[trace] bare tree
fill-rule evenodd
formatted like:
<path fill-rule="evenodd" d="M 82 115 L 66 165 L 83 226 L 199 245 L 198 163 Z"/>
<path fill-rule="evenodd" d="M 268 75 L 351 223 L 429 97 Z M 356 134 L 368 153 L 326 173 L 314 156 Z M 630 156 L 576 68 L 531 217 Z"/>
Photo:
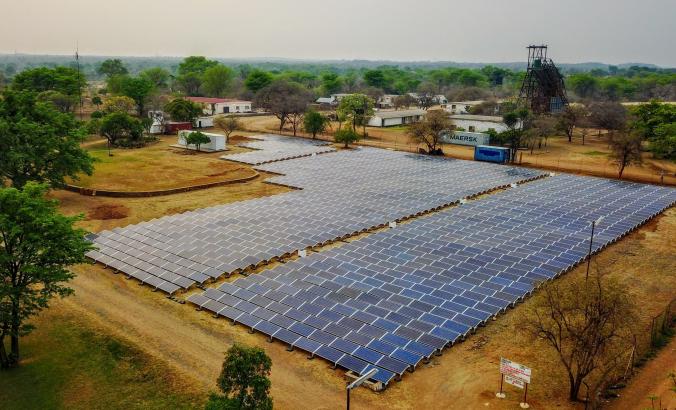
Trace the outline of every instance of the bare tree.
<path fill-rule="evenodd" d="M 394 98 L 393 103 L 395 109 L 397 110 L 401 108 L 407 108 L 415 104 L 417 102 L 414 98 L 407 94 L 403 95 L 401 95 Z"/>
<path fill-rule="evenodd" d="M 641 140 L 640 136 L 629 132 L 624 131 L 610 136 L 609 142 L 611 150 L 611 157 L 613 161 L 619 167 L 619 173 L 618 177 L 621 179 L 625 168 L 630 165 L 635 164 L 639 164 L 642 162 L 641 151 Z"/>
<path fill-rule="evenodd" d="M 229 138 L 230 134 L 241 127 L 241 123 L 236 117 L 232 116 L 219 116 L 214 119 L 214 126 L 218 128 L 225 134 L 226 138 L 226 142 L 229 142 Z"/>
<path fill-rule="evenodd" d="M 612 136 L 614 132 L 625 128 L 626 126 L 628 115 L 626 108 L 619 103 L 615 102 L 597 102 L 589 105 L 589 120 L 596 128 L 607 130 Z"/>
<path fill-rule="evenodd" d="M 558 115 L 558 120 L 556 125 L 557 129 L 565 133 L 568 138 L 568 142 L 572 142 L 573 133 L 576 127 L 580 126 L 585 119 L 588 113 L 584 106 L 578 105 L 567 105 L 563 112 Z"/>
<path fill-rule="evenodd" d="M 583 279 L 570 282 L 554 281 L 545 284 L 539 294 L 535 296 L 532 307 L 528 310 L 525 319 L 525 327 L 530 334 L 543 340 L 556 351 L 569 379 L 569 399 L 576 402 L 579 398 L 580 389 L 583 383 L 590 387 L 590 397 L 594 400 L 597 395 L 620 369 L 620 364 L 627 361 L 631 346 L 630 342 L 631 326 L 635 319 L 635 306 L 625 288 L 616 281 L 605 278 L 598 272 L 587 280 Z"/>
<path fill-rule="evenodd" d="M 424 143 L 427 147 L 427 153 L 436 155 L 443 154 L 438 147 L 442 136 L 444 132 L 450 132 L 453 126 L 452 122 L 445 111 L 441 110 L 433 110 L 428 112 L 422 121 L 411 125 L 408 131 L 409 136 L 420 143 Z"/>
<path fill-rule="evenodd" d="M 545 142 L 545 147 L 547 139 L 555 133 L 557 128 L 556 120 L 552 117 L 547 115 L 541 115 L 534 118 L 530 123 L 530 128 L 526 130 L 525 134 L 532 155 L 536 143 L 538 144 L 538 148 L 541 148 L 543 139 Z"/>
<path fill-rule="evenodd" d="M 283 79 L 278 79 L 258 91 L 255 100 L 256 105 L 269 111 L 279 119 L 280 123 L 279 131 L 281 132 L 286 122 L 290 120 L 290 116 L 300 113 L 304 113 L 308 104 L 312 99 L 312 95 L 302 85 Z M 298 123 L 294 127 L 294 136 L 296 127 Z"/>

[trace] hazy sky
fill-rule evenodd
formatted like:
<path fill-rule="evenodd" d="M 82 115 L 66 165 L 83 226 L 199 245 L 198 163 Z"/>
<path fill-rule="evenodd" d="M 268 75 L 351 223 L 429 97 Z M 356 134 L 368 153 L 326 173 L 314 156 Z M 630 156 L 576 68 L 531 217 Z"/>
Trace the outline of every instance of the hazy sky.
<path fill-rule="evenodd" d="M 78 40 L 81 54 L 150 56 L 157 55 L 181 56 L 198 54 L 213 57 L 277 57 L 319 59 L 449 60 L 467 62 L 525 61 L 525 45 L 532 43 L 548 43 L 552 57 L 559 62 L 599 61 L 608 63 L 641 62 L 676 67 L 676 0 L 287 0 L 0 0 L 0 52 L 11 53 L 71 54 Z"/>

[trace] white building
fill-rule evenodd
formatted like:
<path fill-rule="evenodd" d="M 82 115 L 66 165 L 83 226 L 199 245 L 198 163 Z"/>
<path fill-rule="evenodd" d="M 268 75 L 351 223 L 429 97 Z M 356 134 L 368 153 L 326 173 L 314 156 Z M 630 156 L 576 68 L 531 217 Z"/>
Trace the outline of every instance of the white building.
<path fill-rule="evenodd" d="M 147 113 L 148 117 L 153 121 L 150 130 L 150 134 L 164 134 L 164 125 L 166 121 L 164 111 L 154 111 L 152 110 Z"/>
<path fill-rule="evenodd" d="M 201 151 L 211 152 L 222 151 L 226 150 L 226 138 L 224 135 L 211 133 L 202 133 L 210 138 L 210 142 L 199 146 Z M 196 146 L 188 145 L 186 141 L 187 137 L 192 133 L 197 131 L 186 130 L 182 130 L 178 132 L 178 146 L 188 149 L 196 149 Z"/>
<path fill-rule="evenodd" d="M 335 106 L 339 104 L 340 100 L 346 96 L 352 95 L 348 93 L 339 93 L 337 94 L 332 94 L 328 97 L 322 97 L 318 98 L 315 102 L 318 104 L 325 105 Z"/>
<path fill-rule="evenodd" d="M 188 100 L 202 105 L 204 115 L 211 115 L 233 113 L 245 113 L 252 112 L 252 102 L 248 101 L 233 99 L 202 97 L 185 97 Z"/>
<path fill-rule="evenodd" d="M 414 109 L 410 110 L 382 111 L 376 111 L 373 116 L 369 119 L 368 124 L 369 126 L 378 127 L 384 127 L 400 125 L 413 123 L 421 121 L 426 112 L 420 109 Z"/>
<path fill-rule="evenodd" d="M 395 104 L 395 99 L 400 96 L 399 95 L 387 94 L 384 95 L 379 97 L 377 101 L 376 106 L 379 108 L 385 109 L 389 109 L 394 108 Z"/>
<path fill-rule="evenodd" d="M 496 116 L 473 115 L 465 114 L 458 114 L 449 116 L 456 128 L 461 128 L 470 133 L 479 132 L 479 133 L 486 132 L 492 129 L 497 132 L 507 131 L 509 128 L 503 121 L 502 117 Z"/>
<path fill-rule="evenodd" d="M 476 100 L 474 101 L 451 101 L 447 103 L 446 109 L 449 113 L 454 114 L 468 114 L 473 107 L 478 105 L 484 102 L 483 100 Z"/>

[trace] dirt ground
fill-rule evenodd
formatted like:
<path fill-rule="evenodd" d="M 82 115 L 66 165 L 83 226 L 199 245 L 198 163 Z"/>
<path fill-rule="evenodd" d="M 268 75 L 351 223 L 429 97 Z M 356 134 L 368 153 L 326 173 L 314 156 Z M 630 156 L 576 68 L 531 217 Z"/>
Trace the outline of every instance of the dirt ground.
<path fill-rule="evenodd" d="M 546 145 L 530 154 L 529 150 L 520 151 L 521 160 L 523 165 L 566 172 L 613 178 L 617 178 L 617 167 L 609 160 L 609 151 L 606 136 L 592 133 L 585 140 L 585 145 L 582 145 L 580 136 L 576 136 L 572 143 L 568 143 L 567 138 L 559 136 L 549 138 Z M 676 185 L 676 163 L 652 158 L 652 154 L 645 152 L 643 156 L 643 163 L 639 166 L 630 166 L 625 169 L 623 179 L 641 182 L 662 183 L 662 172 L 664 172 L 664 184 Z M 406 127 L 380 128 L 367 127 L 368 138 L 358 142 L 358 144 L 414 152 L 423 147 L 406 136 Z M 259 116 L 240 119 L 248 131 L 269 132 L 278 132 L 279 122 L 274 116 Z M 444 144 L 442 148 L 447 156 L 464 159 L 473 159 L 474 147 Z M 329 133 L 318 137 L 327 140 L 332 140 L 332 130 L 337 130 L 338 124 L 332 121 Z M 291 128 L 285 128 L 284 134 L 291 134 Z M 299 136 L 307 137 L 305 133 L 299 132 Z"/>
<path fill-rule="evenodd" d="M 188 304 L 182 305 L 119 275 L 115 275 L 98 265 L 76 267 L 77 277 L 73 283 L 75 295 L 55 304 L 40 320 L 50 320 L 50 315 L 74 314 L 84 322 L 105 330 L 140 347 L 153 359 L 186 377 L 185 384 L 205 393 L 213 389 L 225 350 L 235 341 L 263 347 L 273 360 L 272 391 L 276 407 L 282 409 L 312 408 L 317 409 L 334 409 L 344 406 L 344 376 L 341 370 L 331 370 L 328 363 L 320 359 L 306 360 L 303 352 L 288 352 L 282 343 L 268 343 L 262 334 L 249 334 L 243 326 L 231 326 L 225 319 L 216 319 L 206 312 L 198 312 Z M 507 399 L 501 400 L 494 397 L 499 379 L 498 370 L 499 357 L 504 356 L 533 368 L 533 383 L 529 389 L 529 401 L 534 408 L 582 408 L 567 402 L 565 380 L 552 353 L 539 342 L 532 340 L 521 331 L 519 319 L 527 301 L 478 331 L 466 341 L 453 347 L 380 393 L 360 388 L 353 393 L 352 403 L 361 408 L 388 409 L 419 409 L 516 408 L 521 392 L 514 388 L 507 387 Z M 676 237 L 676 210 L 672 209 L 663 216 L 601 253 L 595 260 L 627 284 L 627 289 L 642 301 L 642 313 L 646 318 L 663 309 L 676 290 L 676 244 L 663 239 Z M 264 195 L 255 184 L 206 191 L 200 198 L 193 198 L 194 193 L 164 202 L 153 202 L 125 200 L 124 204 L 132 211 L 128 218 L 85 222 L 90 229 L 99 230 L 160 216 L 171 211 Z M 71 212 L 89 207 L 77 194 L 58 192 L 65 210 Z M 579 267 L 559 280 L 566 280 L 584 275 L 584 269 Z M 280 188 L 267 185 L 272 191 Z M 93 201 L 103 198 L 86 198 Z"/>
<path fill-rule="evenodd" d="M 671 390 L 675 387 L 673 380 L 667 376 L 670 372 L 676 372 L 676 338 L 673 338 L 670 343 L 662 349 L 656 357 L 649 361 L 646 365 L 633 379 L 631 383 L 621 394 L 620 398 L 612 402 L 607 408 L 611 410 L 640 409 L 649 408 L 650 403 L 649 396 L 656 396 L 655 404 L 656 408 L 667 409 L 676 409 L 676 391 Z M 657 406 L 661 403 L 661 407 Z"/>

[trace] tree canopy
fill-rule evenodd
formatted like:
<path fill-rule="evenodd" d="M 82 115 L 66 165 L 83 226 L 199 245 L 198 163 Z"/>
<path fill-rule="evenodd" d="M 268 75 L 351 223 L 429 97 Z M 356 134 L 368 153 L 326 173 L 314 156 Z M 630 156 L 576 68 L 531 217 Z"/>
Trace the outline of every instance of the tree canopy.
<path fill-rule="evenodd" d="M 453 124 L 445 110 L 430 110 L 422 121 L 411 125 L 408 131 L 409 136 L 419 143 L 424 143 L 427 147 L 427 153 L 432 154 L 443 154 L 439 148 L 440 140 L 443 134 L 451 131 Z"/>
<path fill-rule="evenodd" d="M 121 87 L 121 93 L 126 96 L 134 100 L 139 117 L 144 114 L 146 101 L 154 89 L 154 84 L 142 76 L 138 77 L 125 77 L 122 82 Z"/>
<path fill-rule="evenodd" d="M 48 91 L 56 91 L 62 94 L 70 96 L 77 96 L 86 85 L 86 79 L 84 75 L 80 74 L 74 68 L 58 66 L 54 68 L 40 67 L 23 71 L 14 77 L 12 83 L 12 88 L 21 91 L 32 91 L 38 93 Z"/>
<path fill-rule="evenodd" d="M 271 83 L 274 77 L 269 73 L 265 71 L 259 70 L 252 70 L 248 75 L 244 83 L 247 88 L 254 93 L 265 87 Z"/>
<path fill-rule="evenodd" d="M 350 143 L 356 142 L 361 138 L 359 134 L 352 129 L 348 128 L 344 128 L 337 131 L 334 136 L 334 141 L 337 143 L 343 143 L 345 148 L 348 148 Z"/>
<path fill-rule="evenodd" d="M 348 120 L 352 122 L 352 128 L 354 132 L 356 129 L 356 125 L 365 125 L 369 117 L 373 116 L 375 103 L 374 99 L 364 94 L 355 93 L 344 97 L 341 99 L 337 108 L 337 112 L 343 116 Z"/>
<path fill-rule="evenodd" d="M 323 133 L 326 129 L 330 122 L 328 118 L 315 110 L 311 110 L 305 113 L 303 127 L 305 131 L 311 134 L 313 139 L 315 139 L 318 133 Z"/>
<path fill-rule="evenodd" d="M 210 67 L 205 70 L 202 79 L 201 89 L 205 95 L 212 97 L 223 97 L 225 92 L 230 88 L 234 75 L 234 71 L 230 68 L 219 64 Z"/>
<path fill-rule="evenodd" d="M 86 151 L 79 146 L 84 137 L 72 115 L 59 112 L 52 104 L 38 101 L 34 93 L 5 90 L 0 99 L 0 176 L 10 181 L 14 187 L 20 188 L 30 181 L 46 182 L 54 186 L 62 186 L 66 177 L 76 178 L 81 173 L 91 175 L 93 171 L 93 160 Z"/>
<path fill-rule="evenodd" d="M 256 105 L 266 109 L 276 116 L 280 122 L 280 133 L 291 114 L 300 114 L 304 113 L 308 104 L 313 98 L 312 94 L 300 84 L 283 79 L 275 79 L 274 81 L 258 91 L 255 101 Z"/>
<path fill-rule="evenodd" d="M 84 239 L 85 231 L 74 227 L 74 223 L 81 217 L 67 217 L 58 213 L 57 205 L 55 201 L 45 199 L 45 194 L 48 189 L 48 185 L 39 185 L 31 182 L 25 185 L 23 189 L 9 188 L 0 188 L 0 236 L 4 239 L 0 245 L 0 368 L 15 367 L 20 361 L 19 338 L 33 331 L 33 326 L 27 321 L 49 306 L 49 300 L 55 296 L 67 296 L 73 291 L 65 284 L 75 276 L 67 268 L 71 265 L 85 262 L 85 254 L 92 246 Z M 4 341 L 7 336 L 10 340 L 10 353 L 7 353 Z"/>
<path fill-rule="evenodd" d="M 205 134 L 199 131 L 193 131 L 195 132 L 190 132 L 187 136 L 185 140 L 187 145 L 194 145 L 197 151 L 200 151 L 201 144 L 206 144 L 211 142 L 211 139 Z"/>
<path fill-rule="evenodd" d="M 101 63 L 97 70 L 100 75 L 104 75 L 107 77 L 111 77 L 115 75 L 124 75 L 128 74 L 128 70 L 120 59 L 107 59 Z"/>
<path fill-rule="evenodd" d="M 202 107 L 198 104 L 182 98 L 177 98 L 164 105 L 164 111 L 168 113 L 173 121 L 182 121 L 194 123 L 195 119 L 202 114 Z"/>
<path fill-rule="evenodd" d="M 207 410 L 235 409 L 242 410 L 270 410 L 274 407 L 270 391 L 271 383 L 269 379 L 272 363 L 270 359 L 262 349 L 235 344 L 227 352 L 217 384 L 222 395 L 212 394 L 206 407 Z"/>

